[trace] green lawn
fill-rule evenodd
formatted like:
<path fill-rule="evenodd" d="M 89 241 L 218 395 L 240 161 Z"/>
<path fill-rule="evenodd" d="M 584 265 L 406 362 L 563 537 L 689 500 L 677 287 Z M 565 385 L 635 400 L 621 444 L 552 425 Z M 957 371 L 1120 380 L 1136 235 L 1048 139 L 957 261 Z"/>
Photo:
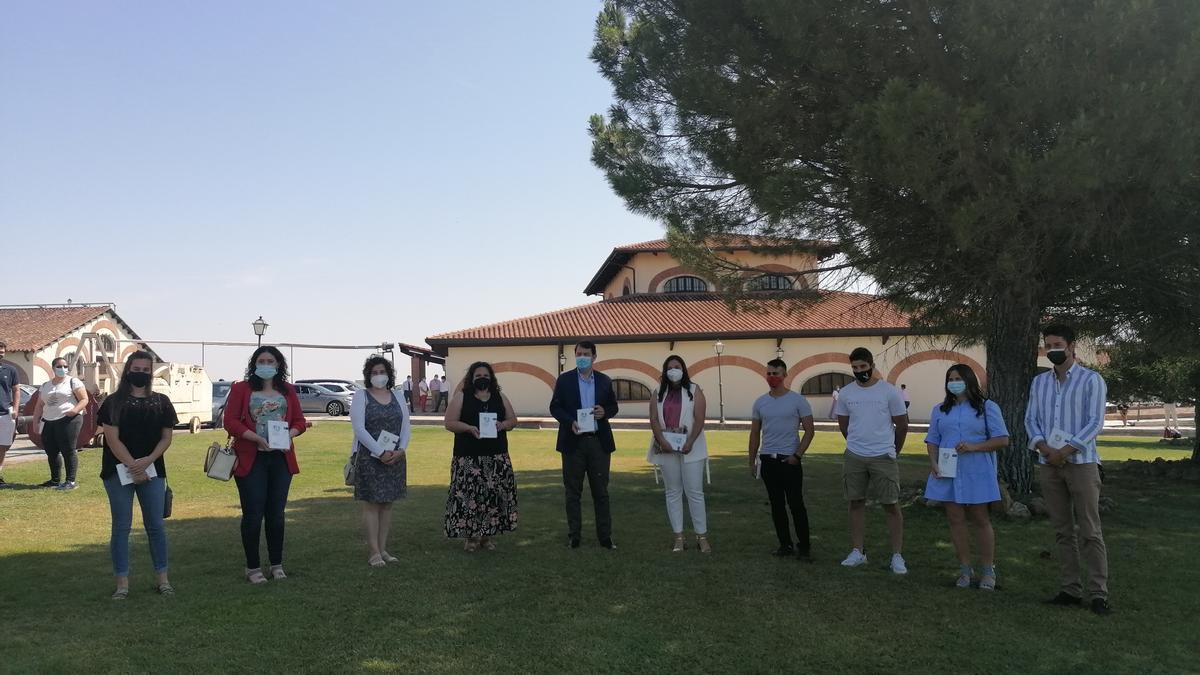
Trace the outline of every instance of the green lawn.
<path fill-rule="evenodd" d="M 179 436 L 167 456 L 176 513 L 168 522 L 175 598 L 154 595 L 148 549 L 137 521 L 132 541 L 133 593 L 126 603 L 113 603 L 107 546 L 109 518 L 96 449 L 82 453 L 80 489 L 72 493 L 15 489 L 0 492 L 0 672 L 88 670 L 102 672 L 271 671 L 546 672 L 583 671 L 826 672 L 1186 672 L 1200 669 L 1195 611 L 1200 607 L 1200 496 L 1193 485 L 1139 482 L 1120 473 L 1119 458 L 1187 457 L 1187 449 L 1160 450 L 1153 441 L 1105 438 L 1102 453 L 1110 462 L 1108 491 L 1119 507 L 1105 518 L 1115 615 L 1102 620 L 1085 611 L 1042 607 L 1037 601 L 1056 592 L 1056 562 L 1039 557 L 1054 541 L 1048 522 L 997 522 L 1001 589 L 992 594 L 952 588 L 955 565 L 941 511 L 924 507 L 906 509 L 908 576 L 899 579 L 881 569 L 887 536 L 877 509 L 868 520 L 869 569 L 846 570 L 837 565 L 848 549 L 839 473 L 840 437 L 820 433 L 805 474 L 817 563 L 807 565 L 766 555 L 775 543 L 763 488 L 746 474 L 743 433 L 711 433 L 714 484 L 707 491 L 714 555 L 672 554 L 662 495 L 644 461 L 645 432 L 619 432 L 611 488 L 618 552 L 604 551 L 588 536 L 581 550 L 566 549 L 559 466 L 550 431 L 518 431 L 511 437 L 521 502 L 520 529 L 502 538 L 498 552 L 467 554 L 440 534 L 449 460 L 448 433 L 419 427 L 410 450 L 410 498 L 397 506 L 392 550 L 403 562 L 379 570 L 367 568 L 356 506 L 340 477 L 349 438 L 349 425 L 325 423 L 298 440 L 302 470 L 291 490 L 286 559 L 290 579 L 253 589 L 242 580 L 236 487 L 202 477 L 202 452 L 216 432 Z M 7 468 L 8 482 L 31 484 L 45 480 L 45 464 L 33 462 Z M 903 465 L 905 483 L 922 478 L 928 464 L 912 439 Z M 590 526 L 590 502 L 585 498 L 585 533 Z"/>

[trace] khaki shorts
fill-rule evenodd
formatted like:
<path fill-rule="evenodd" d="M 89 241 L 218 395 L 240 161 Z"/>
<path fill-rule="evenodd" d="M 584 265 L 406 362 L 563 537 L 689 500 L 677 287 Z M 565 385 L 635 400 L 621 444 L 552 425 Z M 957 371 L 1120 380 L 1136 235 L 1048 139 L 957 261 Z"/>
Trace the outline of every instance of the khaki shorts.
<path fill-rule="evenodd" d="M 872 500 L 882 504 L 896 504 L 899 500 L 900 487 L 898 463 L 896 459 L 887 456 L 863 457 L 847 450 L 844 454 L 843 477 L 844 496 L 847 501 Z"/>

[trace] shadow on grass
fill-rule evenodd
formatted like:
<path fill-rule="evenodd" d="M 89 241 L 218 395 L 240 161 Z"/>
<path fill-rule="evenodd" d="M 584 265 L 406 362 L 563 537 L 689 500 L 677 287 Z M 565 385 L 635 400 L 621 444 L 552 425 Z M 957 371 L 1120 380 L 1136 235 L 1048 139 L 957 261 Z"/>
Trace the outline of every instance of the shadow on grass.
<path fill-rule="evenodd" d="M 1106 518 L 1118 615 L 1103 624 L 1084 612 L 1047 612 L 1036 601 L 1054 590 L 1057 564 L 1040 556 L 1054 540 L 1045 521 L 1022 523 L 996 520 L 1004 594 L 958 591 L 946 583 L 955 569 L 942 511 L 923 507 L 906 508 L 910 575 L 898 578 L 879 569 L 875 555 L 868 570 L 840 569 L 847 534 L 838 455 L 816 455 L 805 459 L 806 491 L 817 563 L 807 565 L 766 555 L 775 545 L 765 492 L 740 455 L 712 457 L 713 484 L 706 488 L 714 555 L 672 554 L 662 492 L 647 465 L 627 466 L 613 474 L 610 486 L 617 552 L 604 551 L 587 535 L 581 550 L 566 549 L 561 473 L 551 469 L 522 471 L 518 454 L 519 530 L 499 537 L 499 551 L 468 554 L 442 534 L 446 485 L 410 485 L 408 498 L 395 504 L 391 552 L 402 560 L 381 570 L 367 567 L 358 507 L 331 465 L 305 473 L 289 506 L 285 563 L 291 579 L 251 588 L 243 579 L 235 489 L 220 490 L 189 475 L 174 482 L 176 516 L 168 521 L 175 598 L 153 595 L 146 537 L 136 529 L 131 541 L 134 593 L 126 603 L 111 603 L 107 541 L 97 541 L 63 551 L 36 551 L 39 533 L 70 525 L 70 508 L 106 509 L 101 493 L 81 503 L 49 505 L 44 521 L 5 535 L 26 538 L 34 550 L 0 557 L 0 615 L 10 617 L 4 637 L 4 669 L 11 672 L 77 669 L 82 654 L 90 671 L 309 671 L 382 670 L 531 672 L 685 670 L 732 672 L 793 669 L 798 658 L 815 670 L 898 670 L 926 663 L 911 647 L 931 640 L 963 645 L 985 633 L 1006 648 L 994 656 L 968 649 L 937 652 L 945 671 L 1086 669 L 1099 659 L 1113 670 L 1185 670 L 1194 664 L 1188 609 L 1196 604 L 1194 557 L 1200 547 L 1199 497 L 1167 486 L 1115 478 L 1109 485 L 1120 507 Z M 746 638 L 767 621 L 803 627 L 789 636 L 789 649 L 763 649 L 760 638 Z M 868 514 L 868 550 L 885 550 L 882 515 L 877 507 Z M 900 465 L 905 483 L 922 479 L 928 462 L 905 455 Z M 1029 631 L 1030 621 L 1053 621 L 1056 631 Z M 1060 649 L 1063 633 L 1077 636 L 1077 649 Z M 592 508 L 585 489 L 584 529 L 590 531 Z M 1155 631 L 1140 630 L 1153 619 Z"/>

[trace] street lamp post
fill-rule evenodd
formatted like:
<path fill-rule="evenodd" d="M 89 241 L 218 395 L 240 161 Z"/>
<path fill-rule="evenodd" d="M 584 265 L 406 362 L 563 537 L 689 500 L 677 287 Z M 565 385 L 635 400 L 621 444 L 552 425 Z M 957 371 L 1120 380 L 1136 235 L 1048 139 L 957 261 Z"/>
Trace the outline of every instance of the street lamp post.
<path fill-rule="evenodd" d="M 718 376 L 719 408 L 720 412 L 720 420 L 721 426 L 725 424 L 724 404 L 723 393 L 723 382 L 721 364 L 721 356 L 725 345 L 719 340 L 713 345 L 717 356 Z"/>
<path fill-rule="evenodd" d="M 566 357 L 562 350 L 562 346 L 560 345 L 558 357 L 559 369 L 560 374 L 565 370 Z"/>
<path fill-rule="evenodd" d="M 252 323 L 252 327 L 257 337 L 258 346 L 261 346 L 262 337 L 269 324 L 263 320 L 262 316 L 260 315 L 257 320 Z"/>

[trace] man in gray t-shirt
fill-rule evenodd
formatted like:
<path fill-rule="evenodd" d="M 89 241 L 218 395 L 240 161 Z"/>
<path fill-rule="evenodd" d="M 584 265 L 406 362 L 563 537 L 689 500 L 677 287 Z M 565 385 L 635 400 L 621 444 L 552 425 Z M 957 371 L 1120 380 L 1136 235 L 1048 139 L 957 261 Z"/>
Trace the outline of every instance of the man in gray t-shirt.
<path fill-rule="evenodd" d="M 781 359 L 775 359 L 767 363 L 766 376 L 770 390 L 755 401 L 752 411 L 752 424 L 749 442 L 749 459 L 751 471 L 762 478 L 767 490 L 779 545 L 774 554 L 780 556 L 796 555 L 799 559 L 811 562 L 809 524 L 802 493 L 803 477 L 801 459 L 816 435 L 811 405 L 804 396 L 787 388 L 785 382 L 787 366 Z M 794 546 L 789 529 L 788 513 L 790 509 L 797 539 Z M 802 426 L 804 431 L 802 439 L 799 431 Z"/>

